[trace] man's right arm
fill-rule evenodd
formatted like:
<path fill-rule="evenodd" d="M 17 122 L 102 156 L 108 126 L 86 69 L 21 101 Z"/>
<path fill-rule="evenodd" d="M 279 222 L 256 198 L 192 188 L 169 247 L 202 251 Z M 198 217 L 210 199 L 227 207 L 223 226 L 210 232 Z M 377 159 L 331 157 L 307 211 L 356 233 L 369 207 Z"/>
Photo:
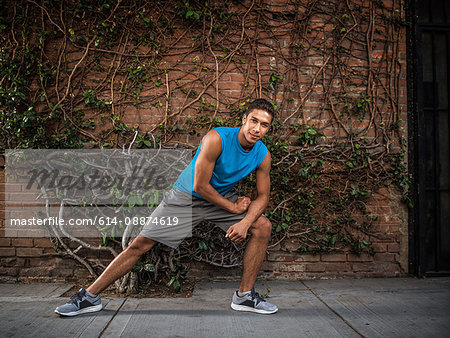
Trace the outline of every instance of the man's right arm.
<path fill-rule="evenodd" d="M 248 208 L 251 200 L 247 197 L 239 197 L 237 201 L 234 203 L 228 200 L 221 195 L 211 186 L 210 182 L 216 161 L 220 155 L 222 150 L 220 135 L 216 130 L 211 130 L 202 140 L 201 148 L 195 164 L 193 190 L 200 195 L 206 200 L 230 212 L 239 214 L 245 212 Z"/>

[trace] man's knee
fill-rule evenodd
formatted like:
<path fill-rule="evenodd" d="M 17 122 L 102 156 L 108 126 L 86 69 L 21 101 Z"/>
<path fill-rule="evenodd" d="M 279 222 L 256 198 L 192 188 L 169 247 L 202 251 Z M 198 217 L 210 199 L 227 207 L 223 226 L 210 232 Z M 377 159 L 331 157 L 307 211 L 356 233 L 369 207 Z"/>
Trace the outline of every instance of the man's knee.
<path fill-rule="evenodd" d="M 251 229 L 251 232 L 253 236 L 255 236 L 266 239 L 269 239 L 271 234 L 272 228 L 272 224 L 269 219 L 268 219 L 264 216 L 260 216 L 257 220 L 253 225 Z"/>
<path fill-rule="evenodd" d="M 152 248 L 156 242 L 154 240 L 141 236 L 137 236 L 129 246 L 126 250 L 132 251 L 136 253 L 141 255 L 143 254 Z"/>

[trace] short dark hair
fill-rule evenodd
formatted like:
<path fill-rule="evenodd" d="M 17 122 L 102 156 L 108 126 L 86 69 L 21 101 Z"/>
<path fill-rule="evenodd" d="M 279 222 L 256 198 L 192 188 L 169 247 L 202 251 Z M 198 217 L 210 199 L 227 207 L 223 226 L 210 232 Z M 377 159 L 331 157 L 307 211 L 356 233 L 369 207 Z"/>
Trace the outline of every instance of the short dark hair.
<path fill-rule="evenodd" d="M 257 109 L 259 110 L 263 110 L 270 114 L 272 116 L 272 120 L 275 116 L 275 110 L 273 104 L 265 99 L 260 98 L 253 101 L 252 101 L 248 107 L 248 109 L 246 115 L 250 114 L 253 110 Z"/>

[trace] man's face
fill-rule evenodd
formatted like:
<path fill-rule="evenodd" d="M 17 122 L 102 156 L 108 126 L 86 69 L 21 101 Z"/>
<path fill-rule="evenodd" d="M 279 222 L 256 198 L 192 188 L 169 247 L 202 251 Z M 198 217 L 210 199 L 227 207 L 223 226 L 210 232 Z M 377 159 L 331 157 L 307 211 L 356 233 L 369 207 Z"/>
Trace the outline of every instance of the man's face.
<path fill-rule="evenodd" d="M 245 140 L 250 144 L 254 144 L 262 138 L 269 131 L 270 125 L 272 121 L 272 117 L 269 113 L 264 110 L 255 109 L 247 115 L 243 115 L 243 125 L 242 129 Z"/>

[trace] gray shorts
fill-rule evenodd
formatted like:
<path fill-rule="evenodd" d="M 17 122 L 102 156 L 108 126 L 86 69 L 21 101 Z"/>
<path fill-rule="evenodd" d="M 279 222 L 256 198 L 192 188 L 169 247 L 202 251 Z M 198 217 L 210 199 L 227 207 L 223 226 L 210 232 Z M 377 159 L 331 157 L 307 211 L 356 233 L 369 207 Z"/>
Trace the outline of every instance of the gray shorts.
<path fill-rule="evenodd" d="M 242 220 L 247 214 L 235 214 L 227 211 L 209 202 L 174 188 L 166 192 L 162 201 L 159 205 L 153 212 L 144 226 L 140 233 L 141 236 L 151 239 L 169 246 L 175 248 L 187 237 L 192 236 L 192 229 L 203 221 L 208 221 L 213 223 L 225 231 L 231 226 Z M 229 191 L 224 197 L 233 202 L 237 201 L 238 195 L 235 191 Z"/>

